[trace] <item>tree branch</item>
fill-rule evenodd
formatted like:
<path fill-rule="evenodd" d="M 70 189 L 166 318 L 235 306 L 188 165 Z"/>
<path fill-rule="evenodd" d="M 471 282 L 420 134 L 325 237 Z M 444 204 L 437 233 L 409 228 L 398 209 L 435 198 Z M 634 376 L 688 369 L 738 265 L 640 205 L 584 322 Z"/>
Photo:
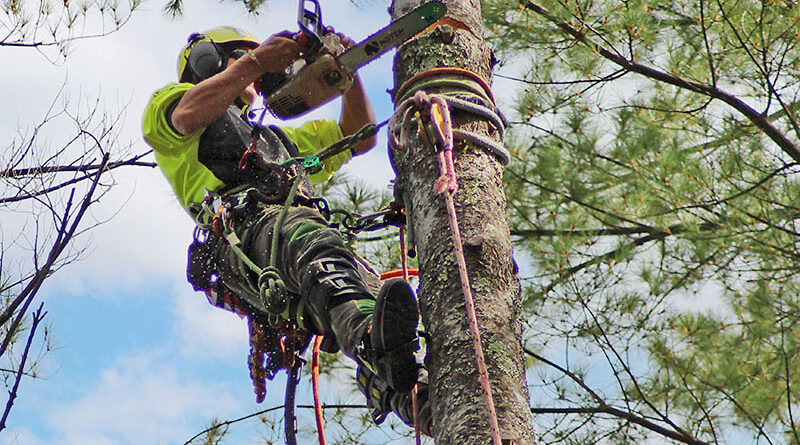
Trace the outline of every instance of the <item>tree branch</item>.
<path fill-rule="evenodd" d="M 542 362 L 554 368 L 568 377 L 586 391 L 599 404 L 597 407 L 577 408 L 531 408 L 532 413 L 561 413 L 565 414 L 604 413 L 623 419 L 669 438 L 686 444 L 695 445 L 709 445 L 709 443 L 700 440 L 686 433 L 677 432 L 663 427 L 632 412 L 618 409 L 610 406 L 580 378 L 570 371 L 539 355 L 527 348 L 523 348 L 524 352 L 537 360 Z"/>
<path fill-rule="evenodd" d="M 12 407 L 17 395 L 20 383 L 24 373 L 24 369 L 33 339 L 39 324 L 48 312 L 43 312 L 43 303 L 41 303 L 39 307 L 33 315 L 33 321 L 20 362 L 12 389 L 9 393 L 9 398 L 7 402 L 1 419 L 0 420 L 0 431 L 6 428 L 6 423 Z"/>
<path fill-rule="evenodd" d="M 58 235 L 51 248 L 46 261 L 37 271 L 29 283 L 14 300 L 9 303 L 5 310 L 0 316 L 0 325 L 5 324 L 24 301 L 23 312 L 29 305 L 44 281 L 50 274 L 55 263 L 74 235 L 86 211 L 92 202 L 92 198 L 103 172 L 106 170 L 104 166 L 93 173 L 94 179 L 77 212 L 70 222 L 68 217 L 74 191 L 71 193 Z M 105 166 L 108 162 L 110 154 L 106 153 L 100 165 Z"/>
<path fill-rule="evenodd" d="M 584 32 L 570 24 L 563 21 L 542 6 L 530 0 L 521 0 L 519 5 L 540 15 L 577 40 L 589 46 L 600 55 L 610 61 L 629 71 L 637 73 L 649 78 L 698 93 L 724 102 L 744 115 L 760 129 L 788 155 L 796 161 L 800 163 L 800 149 L 769 121 L 768 117 L 754 109 L 737 97 L 719 88 L 687 79 L 661 71 L 649 66 L 627 59 L 618 53 L 607 48 L 589 38 Z"/>
<path fill-rule="evenodd" d="M 48 166 L 42 166 L 29 168 L 15 169 L 9 169 L 4 171 L 0 171 L 0 178 L 15 178 L 24 176 L 66 172 L 91 172 L 102 168 L 102 164 L 87 164 L 74 166 L 70 165 Z M 139 160 L 150 154 L 152 150 L 146 152 L 126 160 L 120 161 L 109 162 L 106 167 L 107 171 L 118 167 L 127 166 L 156 167 L 158 165 L 153 162 L 144 162 Z"/>
<path fill-rule="evenodd" d="M 66 166 L 45 168 L 45 171 L 40 171 L 37 173 L 44 173 L 56 171 L 73 171 L 77 172 L 92 171 L 85 175 L 71 179 L 50 187 L 31 193 L 4 198 L 0 198 L 0 204 L 4 204 L 22 201 L 44 195 L 80 182 L 94 176 L 96 170 L 109 170 L 125 166 L 133 166 L 156 167 L 155 163 L 140 162 L 137 160 L 150 152 L 136 156 L 129 160 L 119 161 L 112 163 L 70 167 Z M 0 177 L 7 173 L 11 177 L 37 174 L 35 167 L 30 169 L 21 169 L 8 171 L 0 173 Z M 14 174 L 19 171 L 22 174 Z"/>
<path fill-rule="evenodd" d="M 207 433 L 219 428 L 230 425 L 255 417 L 271 412 L 277 411 L 283 409 L 285 405 L 278 405 L 244 416 L 235 419 L 224 421 L 216 425 L 214 425 L 198 433 L 185 442 L 184 445 L 190 445 L 194 440 Z M 367 409 L 370 407 L 366 405 L 346 404 L 335 404 L 329 405 L 323 404 L 321 409 Z M 314 405 L 297 405 L 296 408 L 301 409 L 315 409 Z"/>

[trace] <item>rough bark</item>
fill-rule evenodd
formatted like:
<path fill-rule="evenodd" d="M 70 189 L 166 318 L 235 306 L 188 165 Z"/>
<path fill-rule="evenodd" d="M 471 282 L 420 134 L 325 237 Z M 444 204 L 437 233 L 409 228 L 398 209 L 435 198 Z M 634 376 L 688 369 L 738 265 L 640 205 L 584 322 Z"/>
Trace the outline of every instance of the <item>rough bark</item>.
<path fill-rule="evenodd" d="M 439 174 L 436 154 L 418 140 L 414 130 L 402 156 L 395 156 L 395 167 L 398 171 L 398 182 L 409 194 L 421 274 L 419 294 L 423 322 L 432 339 L 428 344 L 427 364 L 431 379 L 435 440 L 438 445 L 491 443 L 487 409 L 480 389 L 478 372 L 453 247 L 444 198 L 433 189 Z M 455 199 L 462 239 L 499 423 L 504 443 L 533 444 L 534 440 L 521 344 L 522 323 L 519 280 L 510 240 L 502 178 L 502 166 L 498 159 L 483 148 L 456 141 L 454 156 L 459 187 Z M 491 81 L 492 54 L 482 37 L 482 21 L 479 0 L 451 0 L 447 2 L 452 34 L 446 28 L 432 29 L 399 48 L 395 61 L 395 84 L 397 89 L 414 75 L 435 67 L 455 67 L 468 69 Z M 454 127 L 472 130 L 497 139 L 498 132 L 478 116 L 454 112 Z M 419 4 L 419 0 L 395 0 L 389 9 L 395 19 Z"/>

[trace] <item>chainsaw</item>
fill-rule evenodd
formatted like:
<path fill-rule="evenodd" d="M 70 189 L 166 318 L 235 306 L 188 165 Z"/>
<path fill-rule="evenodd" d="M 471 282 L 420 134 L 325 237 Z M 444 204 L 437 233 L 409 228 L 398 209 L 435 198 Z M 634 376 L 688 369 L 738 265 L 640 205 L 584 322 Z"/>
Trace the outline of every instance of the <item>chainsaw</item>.
<path fill-rule="evenodd" d="M 260 91 L 266 107 L 279 119 L 288 119 L 300 116 L 334 99 L 350 88 L 357 70 L 388 51 L 402 44 L 444 16 L 447 7 L 440 1 L 434 0 L 421 5 L 360 42 L 346 49 L 341 44 L 337 35 L 328 31 L 322 22 L 321 8 L 318 0 L 300 0 L 298 15 L 299 32 L 294 39 L 305 48 L 307 54 L 282 73 L 266 73 L 260 80 Z"/>

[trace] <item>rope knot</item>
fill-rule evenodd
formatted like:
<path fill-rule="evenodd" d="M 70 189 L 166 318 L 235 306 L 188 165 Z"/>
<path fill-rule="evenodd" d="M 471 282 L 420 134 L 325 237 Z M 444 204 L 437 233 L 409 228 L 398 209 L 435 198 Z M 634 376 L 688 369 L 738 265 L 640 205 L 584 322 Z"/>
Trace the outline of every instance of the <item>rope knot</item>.
<path fill-rule="evenodd" d="M 259 295 L 262 303 L 267 311 L 273 314 L 280 314 L 286 309 L 288 302 L 288 297 L 285 285 L 276 267 L 268 266 L 263 269 L 258 277 Z"/>
<path fill-rule="evenodd" d="M 430 106 L 431 99 L 425 91 L 421 90 L 417 90 L 413 96 L 413 100 L 414 104 L 418 110 L 422 111 L 427 110 Z"/>

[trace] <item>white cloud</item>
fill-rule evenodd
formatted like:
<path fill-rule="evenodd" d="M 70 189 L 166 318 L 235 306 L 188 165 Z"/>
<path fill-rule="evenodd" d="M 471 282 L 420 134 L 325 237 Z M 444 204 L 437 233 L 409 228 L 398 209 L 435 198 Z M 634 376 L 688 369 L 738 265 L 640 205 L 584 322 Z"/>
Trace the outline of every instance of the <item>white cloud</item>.
<path fill-rule="evenodd" d="M 185 282 L 185 256 L 193 225 L 177 204 L 160 172 L 148 169 L 136 169 L 113 173 L 117 185 L 91 212 L 98 220 L 119 212 L 110 222 L 91 230 L 85 241 L 92 241 L 86 257 L 47 280 L 48 294 L 67 293 L 86 298 L 109 298 L 117 295 L 152 298 L 161 290 L 166 305 L 137 300 L 126 304 L 143 304 L 169 312 L 175 327 L 167 338 L 140 340 L 154 342 L 158 348 L 175 347 L 157 352 L 134 352 L 112 349 L 95 352 L 113 357 L 122 356 L 110 366 L 103 360 L 102 369 L 79 367 L 81 375 L 62 375 L 67 382 L 91 382 L 85 386 L 37 398 L 36 415 L 13 418 L 18 423 L 0 437 L 0 444 L 72 444 L 183 443 L 214 415 L 230 418 L 253 398 L 246 376 L 247 330 L 245 320 L 209 305 L 201 294 L 192 292 Z M 34 52 L 12 51 L 7 62 L 16 68 L 6 73 L 3 108 L 8 119 L 0 123 L 0 130 L 12 135 L 18 124 L 33 123 L 52 101 L 63 79 L 68 76 L 68 91 L 89 96 L 102 95 L 110 104 L 130 102 L 126 115 L 120 123 L 122 144 L 132 143 L 131 151 L 136 154 L 147 150 L 140 133 L 140 114 L 151 92 L 174 79 L 176 54 L 189 34 L 223 24 L 242 26 L 263 37 L 282 28 L 295 29 L 296 2 L 271 2 L 268 11 L 256 17 L 245 15 L 240 5 L 204 0 L 187 4 L 186 17 L 172 22 L 162 16 L 159 3 L 147 3 L 120 32 L 106 38 L 76 42 L 66 67 L 50 65 Z M 383 6 L 369 6 L 362 12 L 347 1 L 325 10 L 325 20 L 359 39 L 389 22 Z M 392 86 L 388 54 L 362 71 L 374 101 L 388 99 L 383 90 Z M 388 178 L 375 181 L 376 171 L 389 172 L 384 143 L 366 157 L 354 159 L 347 168 L 383 186 Z M 7 218 L 2 221 L 3 239 L 18 233 Z M 336 116 L 338 103 L 313 115 Z M 126 332 L 103 332 L 103 339 L 122 337 Z M 230 364 L 239 374 L 212 369 Z M 271 397 L 281 393 L 277 381 L 271 389 Z M 228 392 L 223 382 L 228 378 L 236 378 Z M 146 329 L 153 319 L 136 320 Z M 242 392 L 241 400 L 233 397 L 237 390 Z M 379 120 L 389 117 L 381 111 Z M 58 355 L 66 361 L 75 358 Z"/>
<path fill-rule="evenodd" d="M 42 440 L 33 432 L 26 428 L 20 428 L 16 429 L 11 429 L 11 431 L 4 432 L 4 436 L 0 442 L 3 445 L 49 445 L 48 443 Z"/>
<path fill-rule="evenodd" d="M 249 348 L 247 322 L 230 312 L 210 305 L 203 294 L 198 292 L 182 292 L 177 296 L 176 316 L 176 329 L 181 342 L 180 347 L 181 354 L 190 358 L 218 360 L 229 359 L 243 363 Z"/>
<path fill-rule="evenodd" d="M 140 352 L 119 359 L 114 366 L 103 370 L 96 385 L 75 400 L 60 401 L 47 408 L 46 422 L 57 440 L 50 440 L 50 444 L 77 444 L 86 445 L 164 443 L 181 443 L 196 433 L 193 428 L 215 415 L 236 411 L 238 404 L 222 385 L 187 376 L 186 369 L 181 370 L 167 359 L 168 355 L 160 352 Z"/>

